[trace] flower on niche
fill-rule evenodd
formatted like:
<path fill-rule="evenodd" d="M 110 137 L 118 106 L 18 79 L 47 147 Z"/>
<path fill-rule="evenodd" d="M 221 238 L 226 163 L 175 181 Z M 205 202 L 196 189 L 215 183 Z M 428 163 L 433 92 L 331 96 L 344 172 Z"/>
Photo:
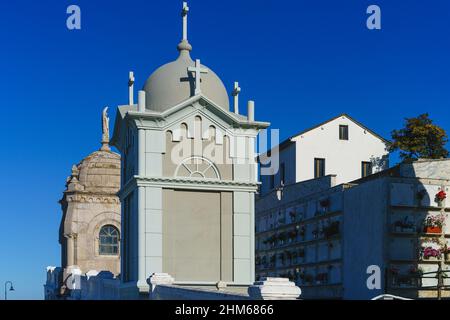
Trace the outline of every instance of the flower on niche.
<path fill-rule="evenodd" d="M 442 214 L 438 214 L 440 215 L 428 216 L 426 219 L 424 223 L 424 226 L 427 227 L 437 227 L 442 228 L 445 220 L 445 216 Z"/>
<path fill-rule="evenodd" d="M 446 198 L 446 192 L 442 190 L 440 190 L 436 195 L 436 200 L 440 202 L 441 201 L 445 200 Z"/>
<path fill-rule="evenodd" d="M 441 251 L 439 249 L 435 249 L 431 247 L 427 247 L 423 248 L 423 257 L 425 258 L 436 257 L 436 258 L 440 256 L 441 255 Z"/>

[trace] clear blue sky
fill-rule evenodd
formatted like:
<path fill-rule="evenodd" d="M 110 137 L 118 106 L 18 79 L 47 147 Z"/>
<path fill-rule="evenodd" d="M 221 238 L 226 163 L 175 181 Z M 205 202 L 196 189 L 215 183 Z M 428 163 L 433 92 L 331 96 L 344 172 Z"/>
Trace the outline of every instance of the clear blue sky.
<path fill-rule="evenodd" d="M 6 280 L 12 280 L 17 290 L 9 297 L 24 299 L 42 299 L 46 265 L 59 265 L 58 229 L 61 213 L 58 203 L 71 166 L 100 146 L 100 113 L 105 104 L 112 107 L 111 118 L 115 117 L 115 106 L 127 103 L 127 79 L 129 70 L 135 70 L 137 87 L 141 87 L 148 76 L 160 65 L 176 58 L 176 46 L 181 37 L 180 0 L 124 1 L 85 0 L 61 1 L 48 0 L 30 1 L 1 1 L 0 6 L 0 97 L 3 120 L 0 130 L 2 145 L 0 161 L 0 289 Z M 274 128 L 281 128 L 281 139 L 345 111 L 381 135 L 388 137 L 391 130 L 402 126 L 404 118 L 428 112 L 438 125 L 450 130 L 450 40 L 450 2 L 446 0 L 413 1 L 395 0 L 350 1 L 320 0 L 308 1 L 190 0 L 189 39 L 194 48 L 192 55 L 216 71 L 230 89 L 234 80 L 239 80 L 242 88 L 242 101 L 256 99 L 256 119 L 271 122 Z M 66 7 L 71 4 L 80 5 L 82 13 L 82 31 L 69 31 L 66 27 Z M 366 28 L 366 7 L 377 3 L 382 9 L 382 31 L 371 31 Z"/>

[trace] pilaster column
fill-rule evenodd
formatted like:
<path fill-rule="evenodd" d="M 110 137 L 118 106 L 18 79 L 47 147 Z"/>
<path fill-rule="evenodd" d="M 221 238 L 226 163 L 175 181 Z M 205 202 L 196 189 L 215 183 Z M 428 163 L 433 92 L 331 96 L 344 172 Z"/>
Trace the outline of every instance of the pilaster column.
<path fill-rule="evenodd" d="M 146 251 L 145 230 L 145 187 L 140 186 L 138 189 L 138 286 L 140 289 L 147 286 L 146 277 L 146 259 L 145 255 Z"/>
<path fill-rule="evenodd" d="M 75 265 L 74 248 L 74 241 L 73 234 L 66 234 L 65 236 L 67 244 L 66 249 L 67 247 L 67 253 L 66 251 L 67 257 L 67 266 L 70 266 Z"/>
<path fill-rule="evenodd" d="M 145 230 L 145 187 L 139 186 L 137 192 L 138 190 L 138 213 L 137 211 L 138 226 L 138 287 L 140 291 L 144 291 L 148 286 L 146 280 L 146 259 L 145 255 L 146 251 Z M 138 176 L 145 176 L 145 156 L 146 152 L 145 137 L 145 130 L 141 128 L 138 128 Z"/>
<path fill-rule="evenodd" d="M 141 176 L 145 175 L 145 154 L 146 150 L 145 141 L 145 130 L 139 127 L 138 132 L 138 175 Z"/>

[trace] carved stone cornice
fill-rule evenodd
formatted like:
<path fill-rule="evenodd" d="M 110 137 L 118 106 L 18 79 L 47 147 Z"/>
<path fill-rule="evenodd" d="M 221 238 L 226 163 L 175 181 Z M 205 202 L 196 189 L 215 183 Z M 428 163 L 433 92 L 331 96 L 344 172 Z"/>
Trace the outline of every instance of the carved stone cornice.
<path fill-rule="evenodd" d="M 151 177 L 135 176 L 127 182 L 118 193 L 119 199 L 124 199 L 127 195 L 137 187 L 144 186 L 160 187 L 170 189 L 183 189 L 198 190 L 221 191 L 228 191 L 232 192 L 234 191 L 251 192 L 256 193 L 259 184 L 259 182 L 238 181 L 232 180 L 225 180 L 201 178 L 200 179 L 180 177 Z"/>
<path fill-rule="evenodd" d="M 88 203 L 97 203 L 116 204 L 120 204 L 120 200 L 117 195 L 105 194 L 86 193 L 78 192 L 65 192 L 63 199 L 60 200 L 60 203 L 67 202 L 67 203 L 71 202 Z"/>

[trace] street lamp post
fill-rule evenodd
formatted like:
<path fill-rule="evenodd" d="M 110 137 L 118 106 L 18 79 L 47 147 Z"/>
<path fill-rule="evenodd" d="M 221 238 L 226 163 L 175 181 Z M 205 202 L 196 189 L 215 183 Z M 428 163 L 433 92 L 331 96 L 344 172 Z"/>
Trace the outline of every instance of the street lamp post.
<path fill-rule="evenodd" d="M 4 289 L 5 287 L 5 300 L 7 300 L 7 285 L 9 284 L 10 286 L 9 291 L 13 291 L 15 290 L 13 286 L 13 283 L 10 281 L 6 281 L 5 284 Z"/>

